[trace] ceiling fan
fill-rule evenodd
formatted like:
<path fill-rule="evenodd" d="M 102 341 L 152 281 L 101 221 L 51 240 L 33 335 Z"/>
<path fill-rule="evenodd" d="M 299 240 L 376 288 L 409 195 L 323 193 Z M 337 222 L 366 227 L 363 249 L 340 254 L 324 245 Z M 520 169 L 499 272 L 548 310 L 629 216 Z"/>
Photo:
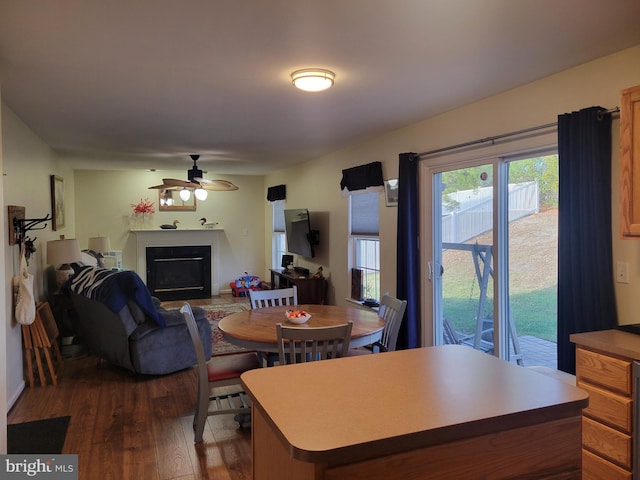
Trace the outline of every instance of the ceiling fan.
<path fill-rule="evenodd" d="M 217 180 L 211 180 L 203 178 L 203 171 L 198 168 L 197 163 L 200 155 L 189 155 L 194 163 L 192 168 L 187 171 L 187 181 L 183 180 L 166 178 L 162 179 L 163 184 L 149 187 L 149 189 L 174 190 L 179 190 L 181 198 L 187 202 L 192 190 L 198 199 L 203 200 L 207 198 L 207 191 L 231 191 L 238 190 L 238 187 L 229 181 L 216 179 Z"/>

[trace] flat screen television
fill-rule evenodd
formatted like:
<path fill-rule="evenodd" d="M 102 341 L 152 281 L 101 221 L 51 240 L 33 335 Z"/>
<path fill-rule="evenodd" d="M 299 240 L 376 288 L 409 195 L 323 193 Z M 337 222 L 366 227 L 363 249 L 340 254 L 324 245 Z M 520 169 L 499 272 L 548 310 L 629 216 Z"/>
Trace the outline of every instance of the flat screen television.
<path fill-rule="evenodd" d="M 315 254 L 313 246 L 316 244 L 317 231 L 311 230 L 309 217 L 309 213 L 307 209 L 291 209 L 289 210 L 284 210 L 286 239 L 288 252 L 297 254 L 304 257 L 313 258 Z"/>

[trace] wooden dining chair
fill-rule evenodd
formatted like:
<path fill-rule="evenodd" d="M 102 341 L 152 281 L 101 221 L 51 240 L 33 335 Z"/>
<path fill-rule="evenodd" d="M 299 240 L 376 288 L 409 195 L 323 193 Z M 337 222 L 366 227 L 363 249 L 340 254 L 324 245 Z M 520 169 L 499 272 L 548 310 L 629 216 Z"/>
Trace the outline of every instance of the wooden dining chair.
<path fill-rule="evenodd" d="M 294 284 L 294 286 L 287 288 L 268 290 L 252 290 L 249 292 L 252 309 L 286 305 L 298 305 L 297 288 Z"/>
<path fill-rule="evenodd" d="M 292 287 L 280 289 L 251 291 L 249 292 L 251 305 L 252 309 L 274 307 L 272 306 L 291 305 L 298 305 L 297 292 L 297 286 L 293 285 Z M 278 353 L 259 352 L 260 360 L 264 362 L 269 367 L 273 366 L 278 359 Z"/>
<path fill-rule="evenodd" d="M 343 357 L 348 351 L 353 323 L 349 321 L 348 323 L 334 326 L 320 327 L 303 327 L 285 326 L 280 323 L 276 324 L 279 359 L 279 365 L 301 363 Z"/>
<path fill-rule="evenodd" d="M 407 300 L 400 300 L 385 293 L 380 303 L 379 316 L 384 319 L 385 325 L 382 334 L 381 339 L 370 345 L 350 350 L 349 356 L 384 352 L 395 351 L 397 342 L 397 338 L 407 304 Z"/>
<path fill-rule="evenodd" d="M 255 353 L 241 353 L 216 356 L 206 360 L 202 342 L 192 310 L 188 303 L 184 303 L 180 310 L 183 316 L 195 349 L 197 360 L 198 388 L 197 401 L 193 424 L 195 432 L 195 443 L 201 442 L 207 417 L 213 415 L 234 414 L 241 425 L 245 422 L 237 415 L 244 416 L 250 414 L 250 401 L 243 390 L 234 389 L 232 393 L 223 392 L 218 395 L 212 395 L 212 390 L 219 387 L 240 386 L 240 375 L 244 372 L 261 366 Z"/>

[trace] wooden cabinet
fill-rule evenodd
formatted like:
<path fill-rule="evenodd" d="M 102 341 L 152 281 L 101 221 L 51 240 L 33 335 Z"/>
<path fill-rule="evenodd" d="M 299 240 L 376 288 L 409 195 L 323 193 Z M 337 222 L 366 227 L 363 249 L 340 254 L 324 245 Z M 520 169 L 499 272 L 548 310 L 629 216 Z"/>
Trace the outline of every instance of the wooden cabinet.
<path fill-rule="evenodd" d="M 620 123 L 620 191 L 621 219 L 621 234 L 625 237 L 640 237 L 640 85 L 622 91 Z"/>
<path fill-rule="evenodd" d="M 578 345 L 576 352 L 576 372 L 577 386 L 589 392 L 589 406 L 583 410 L 582 429 L 583 463 L 583 478 L 587 480 L 592 479 L 632 479 L 633 415 L 632 359 L 617 357 L 588 349 Z"/>
<path fill-rule="evenodd" d="M 271 269 L 271 284 L 273 289 L 282 288 L 288 288 L 296 284 L 297 288 L 298 304 L 325 304 L 326 285 L 327 283 L 325 277 L 313 277 L 309 275 L 292 272 L 287 273 Z"/>

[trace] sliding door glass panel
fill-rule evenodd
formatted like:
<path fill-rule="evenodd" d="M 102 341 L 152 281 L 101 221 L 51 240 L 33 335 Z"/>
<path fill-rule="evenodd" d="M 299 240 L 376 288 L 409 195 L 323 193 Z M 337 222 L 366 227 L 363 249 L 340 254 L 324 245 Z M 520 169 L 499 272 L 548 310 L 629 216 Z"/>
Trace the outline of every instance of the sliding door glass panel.
<path fill-rule="evenodd" d="M 557 271 L 558 203 L 558 155 L 550 155 L 509 161 L 508 188 L 508 243 L 509 308 L 507 313 L 510 337 L 511 361 L 521 359 L 526 366 L 539 365 L 557 368 Z"/>
<path fill-rule="evenodd" d="M 435 257 L 432 268 L 432 278 L 434 282 L 434 309 L 441 324 L 436 329 L 436 333 L 443 343 L 459 344 L 494 354 L 493 330 L 494 293 L 493 274 L 494 187 L 493 182 L 493 165 L 486 165 L 467 167 L 440 173 L 434 175 L 434 199 L 434 223 L 440 218 L 439 225 L 434 226 Z"/>

